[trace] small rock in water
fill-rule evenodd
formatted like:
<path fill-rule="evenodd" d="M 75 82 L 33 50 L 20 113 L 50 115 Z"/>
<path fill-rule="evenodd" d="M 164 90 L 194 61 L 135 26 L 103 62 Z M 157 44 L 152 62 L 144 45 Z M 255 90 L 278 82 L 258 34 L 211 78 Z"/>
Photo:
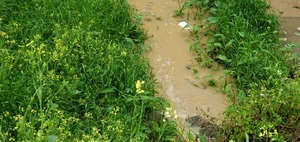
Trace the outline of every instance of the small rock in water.
<path fill-rule="evenodd" d="M 293 8 L 300 9 L 300 6 L 293 6 Z"/>
<path fill-rule="evenodd" d="M 185 120 L 192 125 L 190 126 L 193 127 L 199 127 L 199 133 L 203 135 L 204 134 L 210 139 L 215 139 L 216 135 L 218 131 L 218 129 L 217 125 L 214 124 L 208 120 L 204 118 L 199 115 L 195 115 L 197 116 L 190 117 Z"/>
<path fill-rule="evenodd" d="M 187 64 L 186 69 L 190 70 L 191 69 L 191 65 L 188 65 Z"/>

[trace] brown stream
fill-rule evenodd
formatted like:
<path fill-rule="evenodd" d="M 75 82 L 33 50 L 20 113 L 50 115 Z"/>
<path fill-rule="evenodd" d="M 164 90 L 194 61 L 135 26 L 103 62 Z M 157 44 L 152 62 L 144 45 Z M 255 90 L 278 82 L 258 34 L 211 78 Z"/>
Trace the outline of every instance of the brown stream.
<path fill-rule="evenodd" d="M 221 71 L 211 71 L 211 69 L 203 68 L 199 67 L 197 62 L 194 58 L 196 57 L 193 52 L 189 51 L 189 46 L 191 42 L 190 34 L 188 30 L 184 30 L 177 24 L 187 18 L 175 17 L 173 15 L 178 8 L 178 0 L 130 0 L 130 3 L 134 5 L 139 11 L 139 13 L 143 15 L 143 28 L 148 31 L 147 35 L 151 37 L 145 42 L 153 48 L 145 54 L 148 59 L 149 57 L 149 64 L 153 67 L 153 71 L 158 82 L 158 86 L 157 88 L 159 92 L 158 96 L 161 96 L 170 101 L 172 107 L 176 109 L 179 118 L 178 122 L 181 128 L 186 129 L 188 126 L 185 120 L 189 117 L 199 115 L 202 110 L 212 117 L 214 117 L 218 120 L 222 119 L 222 114 L 225 110 L 228 104 L 226 104 L 226 96 L 218 91 L 217 88 L 205 87 L 207 83 L 208 79 L 203 79 L 203 76 L 208 75 L 212 75 L 216 80 L 222 76 Z M 188 21 L 190 25 L 198 21 Z M 193 70 L 198 70 L 197 74 L 193 74 Z M 194 78 L 198 76 L 199 79 Z"/>
<path fill-rule="evenodd" d="M 200 67 L 195 59 L 195 54 L 191 51 L 189 51 L 189 46 L 192 41 L 188 30 L 184 30 L 177 24 L 181 21 L 185 20 L 191 25 L 196 24 L 198 21 L 187 20 L 187 17 L 174 17 L 175 10 L 179 10 L 178 1 L 184 1 L 182 0 L 129 0 L 129 3 L 136 7 L 139 13 L 143 15 L 143 26 L 150 38 L 145 42 L 152 47 L 145 55 L 149 60 L 158 83 L 157 89 L 159 93 L 157 96 L 161 96 L 169 101 L 177 111 L 179 117 L 178 121 L 179 127 L 185 130 L 189 129 L 197 133 L 198 129 L 192 129 L 185 120 L 190 117 L 198 115 L 203 115 L 200 110 L 204 110 L 209 116 L 218 119 L 217 123 L 220 123 L 223 117 L 223 113 L 229 104 L 226 101 L 226 95 L 219 92 L 217 87 L 206 86 L 208 79 L 203 79 L 204 76 L 211 75 L 216 80 L 225 75 L 221 72 L 223 68 L 214 63 L 214 67 L 218 67 L 218 71 L 213 71 L 210 69 Z M 269 0 L 269 1 L 274 9 L 278 14 L 284 12 L 280 15 L 282 22 L 282 30 L 286 32 L 285 36 L 288 40 L 288 42 L 293 41 L 300 43 L 300 36 L 294 35 L 297 31 L 297 27 L 300 27 L 300 9 L 293 7 L 300 6 L 300 0 Z M 198 70 L 197 74 L 193 74 L 193 70 Z M 216 86 L 221 85 L 218 82 Z M 192 19 L 191 15 L 188 19 Z"/>

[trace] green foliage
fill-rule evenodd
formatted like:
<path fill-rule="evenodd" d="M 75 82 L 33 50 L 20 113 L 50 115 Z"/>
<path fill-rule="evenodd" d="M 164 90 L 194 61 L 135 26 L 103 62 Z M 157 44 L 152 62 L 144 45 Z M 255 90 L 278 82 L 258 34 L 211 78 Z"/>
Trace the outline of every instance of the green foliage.
<path fill-rule="evenodd" d="M 279 33 L 279 23 L 277 18 L 272 12 L 269 5 L 265 1 L 259 0 L 214 0 L 208 5 L 204 5 L 197 8 L 204 12 L 208 12 L 209 16 L 204 19 L 200 25 L 205 32 L 204 35 L 209 37 L 204 49 L 196 45 L 200 39 L 199 35 L 194 35 L 196 42 L 191 46 L 199 55 L 202 65 L 205 60 L 203 57 L 208 57 L 224 65 L 228 74 L 234 77 L 235 83 L 237 86 L 237 91 L 231 92 L 231 84 L 224 84 L 224 90 L 231 99 L 232 105 L 226 110 L 223 126 L 223 132 L 224 140 L 249 141 L 290 141 L 296 139 L 297 134 L 296 131 L 299 127 L 300 110 L 299 73 L 299 66 L 293 63 L 296 57 L 292 52 L 294 45 L 283 45 L 278 37 Z"/>
<path fill-rule="evenodd" d="M 179 0 L 178 1 L 179 9 L 175 11 L 175 15 L 178 16 L 180 16 L 184 14 L 183 12 L 187 10 L 191 10 L 194 17 L 192 18 L 194 19 L 198 19 L 202 18 L 203 15 L 206 10 L 207 10 L 213 5 L 213 1 L 211 0 L 192 0 L 186 1 L 181 5 Z"/>
<path fill-rule="evenodd" d="M 145 49 L 143 42 L 146 36 L 139 27 L 139 19 L 135 17 L 134 13 L 125 0 L 66 0 L 62 1 L 56 0 L 0 0 L 0 141 L 137 141 L 156 140 L 159 134 L 161 140 L 173 138 L 179 134 L 173 121 L 162 122 L 163 118 L 154 122 L 150 116 L 163 110 L 166 102 L 161 99 L 154 97 L 154 80 L 147 61 L 140 56 Z M 153 131 L 153 127 L 159 128 L 165 126 L 164 133 Z"/>

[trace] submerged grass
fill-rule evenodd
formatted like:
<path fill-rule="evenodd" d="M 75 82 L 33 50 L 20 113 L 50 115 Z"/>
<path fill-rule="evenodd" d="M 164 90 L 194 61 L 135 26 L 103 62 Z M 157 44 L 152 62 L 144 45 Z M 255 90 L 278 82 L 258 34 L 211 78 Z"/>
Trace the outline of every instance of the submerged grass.
<path fill-rule="evenodd" d="M 237 88 L 237 93 L 230 92 L 231 83 L 224 86 L 232 104 L 225 113 L 225 120 L 222 126 L 222 140 L 241 141 L 298 141 L 300 133 L 300 93 L 299 66 L 295 65 L 296 56 L 292 53 L 292 49 L 296 45 L 284 45 L 279 39 L 279 23 L 277 17 L 273 14 L 269 5 L 264 0 L 208 0 L 202 1 L 196 0 L 188 2 L 199 9 L 205 9 L 201 12 L 211 15 L 204 19 L 199 27 L 202 27 L 209 39 L 204 49 L 198 45 L 193 44 L 191 48 L 196 50 L 201 57 L 209 58 L 210 63 L 212 59 L 223 64 L 226 68 L 225 72 L 234 77 Z M 194 34 L 196 41 L 199 41 L 201 37 Z M 200 63 L 207 62 L 204 58 Z"/>
<path fill-rule="evenodd" d="M 154 81 L 147 61 L 140 56 L 145 48 L 143 41 L 146 37 L 142 30 L 138 27 L 140 23 L 125 0 L 66 0 L 62 1 L 56 0 L 0 0 L 0 141 L 127 141 L 142 141 L 175 140 L 179 134 L 174 121 L 162 121 L 163 117 L 158 113 L 171 106 L 161 99 L 154 97 Z"/>

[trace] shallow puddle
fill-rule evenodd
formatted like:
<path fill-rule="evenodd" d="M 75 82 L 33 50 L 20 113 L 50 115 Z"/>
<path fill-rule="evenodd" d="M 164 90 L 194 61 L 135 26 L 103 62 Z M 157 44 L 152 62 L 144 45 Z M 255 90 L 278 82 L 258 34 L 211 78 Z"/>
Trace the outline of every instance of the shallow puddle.
<path fill-rule="evenodd" d="M 145 54 L 148 59 L 149 57 L 149 64 L 153 67 L 153 71 L 158 82 L 157 88 L 159 92 L 158 96 L 161 96 L 168 100 L 177 111 L 179 118 L 179 123 L 185 125 L 180 125 L 183 127 L 187 126 L 185 121 L 187 118 L 201 114 L 201 110 L 205 111 L 210 117 L 214 117 L 218 120 L 222 120 L 223 114 L 228 105 L 226 102 L 226 96 L 218 91 L 216 90 L 219 88 L 207 87 L 206 86 L 208 79 L 203 79 L 204 76 L 211 75 L 217 80 L 223 75 L 221 71 L 213 71 L 210 69 L 200 67 L 194 57 L 196 57 L 192 51 L 189 51 L 189 46 L 192 41 L 188 30 L 183 30 L 178 24 L 182 21 L 187 21 L 190 25 L 192 25 L 198 22 L 192 20 L 188 21 L 186 20 L 193 18 L 181 17 L 175 17 L 173 16 L 178 7 L 178 0 L 130 0 L 130 3 L 134 5 L 139 11 L 139 13 L 143 15 L 143 28 L 148 31 L 147 33 L 150 38 L 145 42 L 153 48 Z M 198 71 L 197 75 L 192 71 Z"/>

